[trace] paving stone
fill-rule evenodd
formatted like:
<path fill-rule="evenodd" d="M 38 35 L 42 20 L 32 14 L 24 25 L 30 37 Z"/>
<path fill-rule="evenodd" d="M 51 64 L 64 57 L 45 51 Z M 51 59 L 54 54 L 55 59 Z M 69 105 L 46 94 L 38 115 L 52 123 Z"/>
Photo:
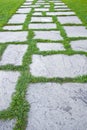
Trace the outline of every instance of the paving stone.
<path fill-rule="evenodd" d="M 3 29 L 6 30 L 22 30 L 22 25 L 6 25 L 8 26 L 4 26 Z"/>
<path fill-rule="evenodd" d="M 64 28 L 69 38 L 70 37 L 87 37 L 87 29 L 83 26 L 64 26 Z"/>
<path fill-rule="evenodd" d="M 47 12 L 46 14 L 49 16 L 53 16 L 58 15 L 56 16 L 61 15 L 67 15 L 65 16 L 70 15 L 75 15 L 75 13 L 73 12 Z"/>
<path fill-rule="evenodd" d="M 14 126 L 15 126 L 16 122 L 15 120 L 9 120 L 3 121 L 5 120 L 0 120 L 0 130 L 13 130 Z"/>
<path fill-rule="evenodd" d="M 49 11 L 49 9 L 47 8 L 36 8 L 33 10 L 38 11 Z"/>
<path fill-rule="evenodd" d="M 42 13 L 40 12 L 36 12 L 32 14 L 34 15 L 32 16 L 42 16 Z"/>
<path fill-rule="evenodd" d="M 49 5 L 44 5 L 45 8 L 49 8 L 51 6 Z"/>
<path fill-rule="evenodd" d="M 28 40 L 27 39 L 28 32 L 26 31 L 20 31 L 14 32 L 8 31 L 10 32 L 0 32 L 0 43 L 13 42 L 20 42 Z"/>
<path fill-rule="evenodd" d="M 22 65 L 22 60 L 25 53 L 28 47 L 28 45 L 9 45 L 5 51 L 1 59 L 0 64 L 1 65 L 5 65 L 9 64 L 17 66 L 18 65 Z"/>
<path fill-rule="evenodd" d="M 28 90 L 26 98 L 30 105 L 31 106 L 30 111 L 28 115 L 28 122 L 27 129 L 25 130 L 86 130 L 87 128 L 87 84 L 73 83 L 57 84 L 59 83 L 38 83 L 36 84 L 30 84 Z"/>
<path fill-rule="evenodd" d="M 64 11 L 71 11 L 71 9 L 67 8 L 63 9 L 65 8 L 59 9 L 61 8 L 56 8 L 55 11 L 61 11 L 59 12 Z"/>
<path fill-rule="evenodd" d="M 29 24 L 28 28 L 31 29 L 56 29 L 56 24 L 52 23 L 34 23 L 36 24 L 33 23 L 31 24 Z"/>
<path fill-rule="evenodd" d="M 65 6 L 66 6 L 65 3 L 54 3 L 54 5 Z"/>
<path fill-rule="evenodd" d="M 63 6 L 55 5 L 54 8 L 62 8 L 60 9 L 68 8 L 68 6 L 66 5 Z"/>
<path fill-rule="evenodd" d="M 40 76 L 50 78 L 57 77 L 66 78 L 64 77 L 69 77 L 73 78 L 77 76 L 86 75 L 87 75 L 87 68 L 86 63 L 87 65 L 87 57 L 83 55 L 82 56 L 80 55 L 75 55 L 71 56 L 60 54 L 58 55 L 43 56 L 41 55 L 33 55 L 32 60 L 32 64 L 30 66 L 31 70 L 30 68 L 30 71 L 33 76 L 40 77 Z"/>
<path fill-rule="evenodd" d="M 31 22 L 52 22 L 52 18 L 50 17 L 32 17 Z"/>
<path fill-rule="evenodd" d="M 40 51 L 48 51 L 57 50 L 55 51 L 61 50 L 65 50 L 62 44 L 60 43 L 37 43 L 37 47 L 38 47 Z"/>
<path fill-rule="evenodd" d="M 9 107 L 12 100 L 12 96 L 15 91 L 16 83 L 17 85 L 18 78 L 20 75 L 20 73 L 19 72 L 5 71 L 0 71 L 0 111 L 1 111 L 8 108 Z M 0 126 L 1 128 L 1 124 Z"/>
<path fill-rule="evenodd" d="M 58 21 L 62 24 L 69 24 L 67 23 L 72 24 L 82 24 L 82 23 L 78 17 L 76 16 L 64 16 L 62 17 L 58 17 Z"/>
<path fill-rule="evenodd" d="M 80 40 L 76 41 L 71 41 L 70 44 L 73 50 L 78 51 L 83 51 L 87 52 L 87 40 Z"/>
<path fill-rule="evenodd" d="M 11 24 L 20 24 L 24 23 L 24 22 L 26 18 L 26 14 L 14 14 L 11 19 L 10 19 L 8 23 Z"/>
<path fill-rule="evenodd" d="M 52 40 L 56 41 L 57 40 L 63 40 L 63 38 L 61 36 L 59 31 L 34 31 L 35 34 L 34 39 L 38 39 L 47 40 Z"/>
<path fill-rule="evenodd" d="M 27 6 L 32 4 L 32 2 L 30 3 L 26 3 L 22 4 Z"/>
<path fill-rule="evenodd" d="M 29 13 L 31 10 L 31 8 L 22 8 L 18 9 L 19 10 L 15 13 Z"/>

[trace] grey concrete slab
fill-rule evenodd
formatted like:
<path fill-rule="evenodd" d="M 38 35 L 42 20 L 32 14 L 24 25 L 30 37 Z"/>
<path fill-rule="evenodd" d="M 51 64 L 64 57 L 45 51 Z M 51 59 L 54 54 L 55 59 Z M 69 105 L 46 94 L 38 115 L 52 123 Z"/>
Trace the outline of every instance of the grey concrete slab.
<path fill-rule="evenodd" d="M 45 22 L 43 23 L 48 22 L 52 22 L 52 18 L 50 17 L 32 17 L 31 20 L 31 22 Z"/>
<path fill-rule="evenodd" d="M 65 50 L 63 45 L 60 43 L 37 43 L 37 47 L 38 47 L 40 51 L 51 51 L 55 50 L 56 51 L 61 50 Z"/>
<path fill-rule="evenodd" d="M 33 76 L 38 77 L 42 77 L 40 76 L 48 78 L 59 77 L 63 78 L 67 77 L 71 78 L 69 77 L 73 78 L 78 76 L 87 75 L 87 57 L 83 55 L 75 55 L 71 56 L 60 54 L 56 54 L 58 55 L 41 56 L 43 55 L 33 55 L 32 60 L 32 64 L 30 66 L 30 71 Z"/>
<path fill-rule="evenodd" d="M 1 60 L 0 61 L 0 65 L 8 65 L 6 64 L 16 65 L 14 66 L 22 65 L 22 63 L 23 57 L 27 50 L 28 46 L 29 45 L 8 45 L 8 46 L 5 51 L 3 55 L 2 56 Z"/>
<path fill-rule="evenodd" d="M 53 83 L 38 83 L 36 84 L 30 84 L 28 90 L 26 98 L 30 105 L 31 106 L 30 111 L 28 115 L 28 124 L 26 130 L 65 130 L 86 130 L 87 128 L 87 82 L 86 84 L 74 83 L 67 83 L 63 84 Z"/>
<path fill-rule="evenodd" d="M 30 24 L 29 24 L 28 28 L 31 29 L 56 29 L 56 24 L 52 23 L 32 23 Z"/>
<path fill-rule="evenodd" d="M 22 8 L 18 9 L 16 13 L 21 13 L 19 14 L 28 13 L 31 11 L 31 8 L 27 7 L 29 8 Z"/>
<path fill-rule="evenodd" d="M 42 16 L 42 13 L 40 12 L 36 12 L 31 15 L 33 16 Z"/>
<path fill-rule="evenodd" d="M 20 31 L 14 32 L 8 31 L 10 32 L 0 32 L 0 43 L 13 42 L 19 42 L 26 41 L 27 40 L 28 32 L 26 31 Z"/>
<path fill-rule="evenodd" d="M 3 121 L 5 120 L 0 120 L 0 130 L 13 130 L 14 127 L 16 123 L 16 120 L 11 119 L 13 120 L 9 120 Z"/>
<path fill-rule="evenodd" d="M 66 5 L 63 6 L 55 5 L 54 8 L 62 8 L 60 9 L 64 8 L 68 8 L 68 6 Z"/>
<path fill-rule="evenodd" d="M 83 26 L 64 26 L 64 28 L 66 32 L 68 37 L 87 37 L 87 29 Z"/>
<path fill-rule="evenodd" d="M 24 22 L 26 18 L 26 14 L 14 14 L 11 18 L 8 23 L 11 24 L 20 24 L 24 23 Z"/>
<path fill-rule="evenodd" d="M 59 9 L 61 8 L 56 8 L 55 11 L 60 11 L 58 12 L 65 11 L 71 11 L 71 9 L 67 8 L 63 8 Z"/>
<path fill-rule="evenodd" d="M 16 83 L 17 85 L 18 78 L 20 75 L 20 73 L 19 72 L 5 71 L 0 71 L 0 111 L 8 108 L 9 107 L 12 100 L 12 96 L 15 91 Z M 1 130 L 1 125 L 0 126 L 0 130 Z M 1 124 L 1 121 L 0 123 Z"/>
<path fill-rule="evenodd" d="M 61 36 L 59 31 L 34 31 L 35 37 L 34 35 L 34 39 L 38 39 L 47 40 L 51 40 L 55 41 L 59 40 L 63 40 L 63 38 Z"/>
<path fill-rule="evenodd" d="M 87 52 L 87 40 L 79 40 L 75 41 L 71 41 L 70 44 L 73 50 L 78 51 L 82 51 Z"/>
<path fill-rule="evenodd" d="M 49 8 L 36 8 L 33 10 L 38 11 L 49 11 Z"/>
<path fill-rule="evenodd" d="M 4 26 L 3 29 L 4 30 L 22 30 L 22 25 L 6 25 L 8 26 Z"/>
<path fill-rule="evenodd" d="M 61 17 L 58 17 L 58 21 L 62 24 L 82 24 L 82 23 L 78 17 L 76 16 L 65 16 Z"/>
<path fill-rule="evenodd" d="M 67 16 L 68 15 L 75 15 L 75 13 L 73 12 L 47 12 L 47 14 L 46 12 L 47 16 L 56 16 L 54 15 L 58 16 L 59 14 L 59 16 L 63 15 Z"/>

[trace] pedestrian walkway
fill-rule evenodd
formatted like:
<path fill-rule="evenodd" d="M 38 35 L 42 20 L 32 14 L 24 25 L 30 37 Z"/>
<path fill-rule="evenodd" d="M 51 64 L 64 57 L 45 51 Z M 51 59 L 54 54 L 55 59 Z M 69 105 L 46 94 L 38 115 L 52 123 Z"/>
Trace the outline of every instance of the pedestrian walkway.
<path fill-rule="evenodd" d="M 3 50 L 2 54 L 0 54 L 0 117 L 0 130 L 87 130 L 87 30 L 78 16 L 76 16 L 75 12 L 72 10 L 64 3 L 60 0 L 39 0 L 35 1 L 31 0 L 26 0 L 16 12 L 9 20 L 7 24 L 4 26 L 2 31 L 0 31 L 0 44 Z M 30 104 L 30 110 L 28 109 Z"/>

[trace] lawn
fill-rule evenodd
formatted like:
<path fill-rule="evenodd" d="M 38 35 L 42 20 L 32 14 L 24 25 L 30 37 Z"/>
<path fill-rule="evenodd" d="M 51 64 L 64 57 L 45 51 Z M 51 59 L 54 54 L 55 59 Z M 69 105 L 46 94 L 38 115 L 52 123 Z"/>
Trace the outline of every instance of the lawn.
<path fill-rule="evenodd" d="M 82 20 L 83 24 L 87 26 L 87 1 L 85 0 L 62 0 L 63 2 L 67 4 L 69 8 L 70 8 L 74 11 L 75 11 L 78 17 Z"/>

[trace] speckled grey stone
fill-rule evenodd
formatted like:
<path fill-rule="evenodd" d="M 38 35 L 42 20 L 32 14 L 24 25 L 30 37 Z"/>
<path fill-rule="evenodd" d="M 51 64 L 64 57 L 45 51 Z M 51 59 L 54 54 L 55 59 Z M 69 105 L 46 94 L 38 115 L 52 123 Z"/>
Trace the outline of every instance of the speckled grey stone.
<path fill-rule="evenodd" d="M 64 28 L 69 38 L 70 37 L 87 37 L 87 29 L 83 26 L 64 26 Z"/>
<path fill-rule="evenodd" d="M 59 83 L 39 83 L 35 84 L 30 84 L 28 90 L 26 98 L 30 105 L 31 106 L 30 111 L 28 115 L 28 122 L 27 129 L 25 130 L 87 130 L 87 84 L 73 83 L 57 84 Z"/>
<path fill-rule="evenodd" d="M 35 37 L 34 35 L 34 39 L 38 39 L 47 40 L 51 40 L 55 41 L 59 40 L 63 40 L 63 38 L 61 36 L 59 31 L 34 31 Z"/>
<path fill-rule="evenodd" d="M 5 65 L 9 64 L 17 66 L 18 65 L 22 65 L 22 60 L 25 53 L 28 47 L 28 45 L 8 45 L 8 46 L 3 55 L 0 61 L 0 65 Z"/>
<path fill-rule="evenodd" d="M 6 30 L 22 30 L 22 25 L 6 25 L 8 26 L 4 26 L 3 29 Z"/>
<path fill-rule="evenodd" d="M 13 130 L 14 127 L 16 123 L 16 120 L 11 119 L 13 120 L 9 120 L 3 121 L 5 120 L 0 120 L 0 130 Z"/>
<path fill-rule="evenodd" d="M 31 15 L 35 16 L 42 16 L 42 13 L 40 12 L 36 12 Z"/>
<path fill-rule="evenodd" d="M 26 18 L 26 14 L 14 14 L 11 18 L 8 23 L 11 24 L 20 24 L 24 23 L 24 22 Z"/>
<path fill-rule="evenodd" d="M 18 9 L 19 10 L 15 13 L 23 13 L 21 14 L 25 13 L 29 13 L 31 10 L 31 8 L 22 8 Z"/>
<path fill-rule="evenodd" d="M 45 22 L 43 23 L 48 22 L 52 22 L 52 18 L 50 17 L 32 17 L 31 20 L 31 22 Z"/>
<path fill-rule="evenodd" d="M 50 51 L 55 50 L 56 51 L 61 50 L 65 50 L 62 44 L 60 43 L 37 43 L 37 47 L 38 47 L 40 51 Z"/>
<path fill-rule="evenodd" d="M 56 29 L 56 24 L 52 23 L 31 23 L 33 24 L 29 24 L 28 28 L 31 29 Z"/>
<path fill-rule="evenodd" d="M 47 14 L 46 12 L 47 16 L 56 16 L 54 15 L 59 16 L 57 15 L 61 16 L 59 15 L 66 15 L 64 16 L 71 15 L 75 15 L 75 13 L 73 12 L 47 12 Z"/>
<path fill-rule="evenodd" d="M 8 108 L 9 107 L 12 100 L 12 95 L 15 91 L 16 83 L 17 85 L 18 78 L 20 75 L 20 73 L 19 72 L 5 71 L 0 71 L 0 111 Z M 0 126 L 1 127 L 1 124 Z M 0 129 L 1 130 L 1 128 Z"/>
<path fill-rule="evenodd" d="M 8 31 L 10 32 L 0 32 L 0 43 L 13 42 L 20 42 L 28 40 L 27 39 L 28 32 L 26 31 L 20 31 L 14 32 Z"/>
<path fill-rule="evenodd" d="M 58 21 L 62 24 L 82 24 L 82 23 L 78 17 L 76 16 L 65 16 L 61 17 L 58 17 Z"/>
<path fill-rule="evenodd" d="M 78 51 L 82 51 L 87 52 L 87 40 L 78 40 L 74 41 L 71 41 L 70 44 L 73 50 Z"/>
<path fill-rule="evenodd" d="M 38 11 L 49 11 L 49 8 L 36 8 L 33 10 Z"/>
<path fill-rule="evenodd" d="M 44 56 L 40 55 L 33 55 L 32 60 L 32 64 L 30 66 L 30 71 L 33 76 L 38 77 L 42 76 L 43 77 L 51 78 L 55 77 L 59 77 L 63 78 L 68 77 L 74 78 L 74 77 L 83 75 L 87 75 L 87 57 L 84 55 L 76 55 L 70 56 L 61 54 L 57 54 L 57 55 Z"/>

